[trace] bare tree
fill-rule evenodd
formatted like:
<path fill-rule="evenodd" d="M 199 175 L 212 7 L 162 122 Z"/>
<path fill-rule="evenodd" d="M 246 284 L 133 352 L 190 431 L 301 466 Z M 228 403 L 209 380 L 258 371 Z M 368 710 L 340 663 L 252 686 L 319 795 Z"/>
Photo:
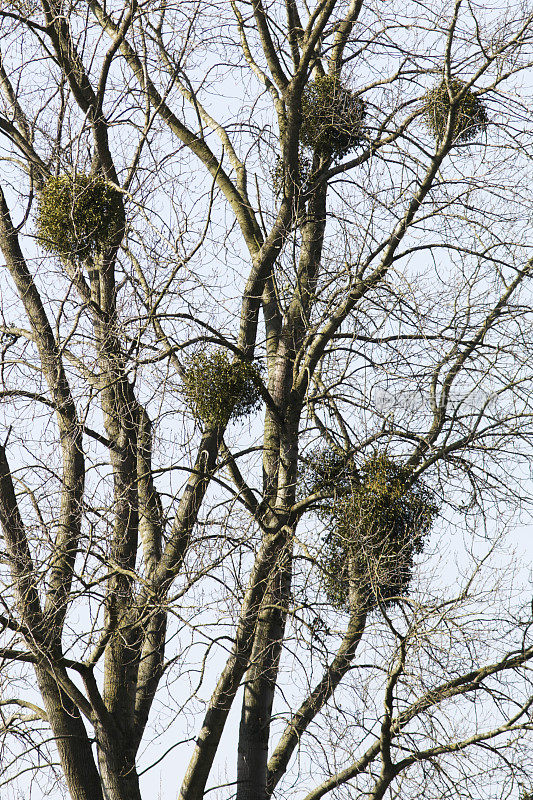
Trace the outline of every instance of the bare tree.
<path fill-rule="evenodd" d="M 321 0 L 311 7 L 298 0 L 118 3 L 8 0 L 1 5 L 2 191 L 0 198 L 0 246 L 3 253 L 0 398 L 5 429 L 0 447 L 1 599 L 1 785 L 82 800 L 141 800 L 140 773 L 165 761 L 156 741 L 171 720 L 164 748 L 191 743 L 178 787 L 180 800 L 199 800 L 210 790 L 242 800 L 303 796 L 513 798 L 531 791 L 531 608 L 501 566 L 500 530 L 528 501 L 527 467 L 533 435 L 531 396 L 531 94 L 533 8 L 483 9 L 463 2 L 432 4 Z M 462 564 L 449 581 L 442 567 L 454 529 L 469 534 Z M 230 746 L 236 769 L 216 778 L 215 758 Z M 242 704 L 239 734 L 222 736 L 235 703 Z"/>

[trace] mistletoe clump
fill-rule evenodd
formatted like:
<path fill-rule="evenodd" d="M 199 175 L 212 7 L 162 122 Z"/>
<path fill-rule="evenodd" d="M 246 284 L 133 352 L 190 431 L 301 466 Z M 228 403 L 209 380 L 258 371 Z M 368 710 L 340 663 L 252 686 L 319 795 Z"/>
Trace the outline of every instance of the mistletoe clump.
<path fill-rule="evenodd" d="M 453 79 L 447 82 L 443 80 L 426 94 L 424 104 L 424 117 L 427 126 L 438 142 L 445 138 L 451 104 L 450 94 L 455 98 L 464 88 L 466 83 L 457 79 Z M 469 88 L 455 108 L 452 138 L 454 142 L 468 142 L 484 131 L 488 122 L 488 116 L 484 104 Z"/>
<path fill-rule="evenodd" d="M 343 609 L 348 605 L 350 589 L 367 610 L 394 605 L 399 597 L 408 594 L 415 555 L 422 552 L 424 541 L 439 510 L 426 486 L 419 480 L 413 483 L 411 477 L 411 469 L 392 460 L 385 454 L 379 453 L 366 461 L 359 469 L 343 455 L 326 450 L 315 456 L 310 465 L 311 487 L 326 496 L 319 501 L 318 513 L 330 526 L 325 543 L 322 567 L 324 572 L 326 593 L 333 606 Z"/>
<path fill-rule="evenodd" d="M 300 150 L 298 157 L 298 166 L 296 179 L 300 188 L 303 189 L 308 180 L 311 167 L 311 160 Z M 284 186 L 285 168 L 283 159 L 278 155 L 274 169 L 272 171 L 272 181 L 275 194 L 279 195 L 283 192 Z"/>
<path fill-rule="evenodd" d="M 229 420 L 242 418 L 259 407 L 261 400 L 259 385 L 260 379 L 258 369 L 254 364 L 237 359 L 230 361 L 226 352 L 220 349 L 210 353 L 199 352 L 190 357 L 185 366 L 183 381 L 183 391 L 196 418 L 208 425 L 222 424 Z"/>
<path fill-rule="evenodd" d="M 318 508 L 321 515 L 328 515 L 334 508 L 337 500 L 350 492 L 352 487 L 359 479 L 359 474 L 353 460 L 347 456 L 341 449 L 325 448 L 316 448 L 309 455 L 304 478 L 304 486 L 307 494 L 320 493 L 323 497 L 318 502 Z"/>
<path fill-rule="evenodd" d="M 303 119 L 300 138 L 303 145 L 327 154 L 336 159 L 342 158 L 363 140 L 363 121 L 365 114 L 365 106 L 363 101 L 351 91 L 342 86 L 338 78 L 329 75 L 317 78 L 308 84 L 302 96 L 302 115 Z"/>
<path fill-rule="evenodd" d="M 72 257 L 82 260 L 90 257 L 103 249 L 123 226 L 124 220 L 122 194 L 101 177 L 82 175 L 71 176 L 65 175 L 51 178 L 45 184 L 39 198 L 37 221 L 38 237 L 41 244 L 45 249 L 62 257 Z"/>

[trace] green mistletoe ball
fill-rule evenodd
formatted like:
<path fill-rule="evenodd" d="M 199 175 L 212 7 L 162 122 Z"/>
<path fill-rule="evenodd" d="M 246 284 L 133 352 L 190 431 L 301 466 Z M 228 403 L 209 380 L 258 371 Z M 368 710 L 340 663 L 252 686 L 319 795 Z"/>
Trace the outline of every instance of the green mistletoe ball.
<path fill-rule="evenodd" d="M 259 387 L 260 379 L 258 368 L 252 363 L 237 359 L 230 362 L 226 351 L 216 350 L 210 353 L 199 352 L 190 357 L 185 363 L 183 381 L 183 392 L 196 418 L 208 425 L 222 424 L 229 420 L 242 418 L 258 408 L 261 402 Z"/>
<path fill-rule="evenodd" d="M 453 79 L 448 82 L 443 80 L 426 94 L 424 102 L 424 119 L 428 128 L 438 142 L 445 138 L 451 106 L 450 93 L 454 98 L 464 89 L 465 83 L 457 79 Z M 452 138 L 453 142 L 469 142 L 485 130 L 488 122 L 488 116 L 484 104 L 469 88 L 455 108 L 455 117 L 453 123 Z"/>
<path fill-rule="evenodd" d="M 369 611 L 381 606 L 385 608 L 394 604 L 398 598 L 408 594 L 415 556 L 422 551 L 425 539 L 439 510 L 430 491 L 420 479 L 413 483 L 411 468 L 396 462 L 383 453 L 377 453 L 357 468 L 352 460 L 339 453 L 327 450 L 316 451 L 309 463 L 307 489 L 327 495 L 317 505 L 318 514 L 328 525 L 320 566 L 324 576 L 326 595 L 334 607 L 341 609 L 348 607 L 350 592 L 356 597 L 358 605 Z"/>
<path fill-rule="evenodd" d="M 71 176 L 64 175 L 51 178 L 45 183 L 39 198 L 37 221 L 38 238 L 40 243 L 46 250 L 62 257 L 70 257 L 81 260 L 89 258 L 104 248 L 124 225 L 124 212 L 122 194 L 101 177 L 82 175 Z"/>
<path fill-rule="evenodd" d="M 302 96 L 302 116 L 301 141 L 304 146 L 328 154 L 335 159 L 341 159 L 363 141 L 363 121 L 365 114 L 365 103 L 351 91 L 342 86 L 338 78 L 329 76 L 317 78 L 308 84 Z"/>

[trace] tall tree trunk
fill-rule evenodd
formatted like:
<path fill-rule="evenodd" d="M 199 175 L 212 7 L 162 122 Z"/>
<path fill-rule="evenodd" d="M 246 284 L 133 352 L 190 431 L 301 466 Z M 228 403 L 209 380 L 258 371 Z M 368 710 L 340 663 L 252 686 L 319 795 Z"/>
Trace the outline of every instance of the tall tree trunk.
<path fill-rule="evenodd" d="M 237 785 L 236 800 L 267 800 L 267 779 L 268 749 L 271 715 L 278 672 L 279 660 L 284 633 L 288 600 L 290 593 L 291 577 L 290 556 L 286 551 L 282 554 L 283 562 L 277 565 L 258 620 L 250 667 L 246 676 L 239 734 L 237 769 Z"/>
<path fill-rule="evenodd" d="M 35 670 L 39 687 L 55 741 L 71 800 L 104 800 L 101 782 L 95 762 L 89 737 L 78 709 L 66 694 L 60 690 L 52 676 L 42 667 L 36 665 Z"/>
<path fill-rule="evenodd" d="M 139 779 L 135 764 L 136 749 L 134 742 L 127 739 L 127 735 L 115 735 L 99 727 L 97 734 L 98 750 L 98 758 L 102 780 L 104 786 L 105 800 L 142 800 L 139 786 Z"/>

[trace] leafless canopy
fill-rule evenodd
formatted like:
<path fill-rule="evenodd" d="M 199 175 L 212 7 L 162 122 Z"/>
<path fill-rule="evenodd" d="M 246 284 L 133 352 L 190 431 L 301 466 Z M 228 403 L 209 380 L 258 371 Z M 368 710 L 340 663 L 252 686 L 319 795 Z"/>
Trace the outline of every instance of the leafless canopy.
<path fill-rule="evenodd" d="M 257 799 L 327 797 L 521 800 L 532 792 L 531 608 L 520 568 L 501 544 L 507 523 L 528 504 L 528 467 L 533 441 L 532 296 L 533 6 L 390 0 L 63 0 L 3 0 L 0 4 L 0 246 L 2 254 L 0 325 L 0 524 L 0 793 L 5 796 L 122 800 L 156 797 L 157 774 L 166 774 L 160 797 Z"/>

